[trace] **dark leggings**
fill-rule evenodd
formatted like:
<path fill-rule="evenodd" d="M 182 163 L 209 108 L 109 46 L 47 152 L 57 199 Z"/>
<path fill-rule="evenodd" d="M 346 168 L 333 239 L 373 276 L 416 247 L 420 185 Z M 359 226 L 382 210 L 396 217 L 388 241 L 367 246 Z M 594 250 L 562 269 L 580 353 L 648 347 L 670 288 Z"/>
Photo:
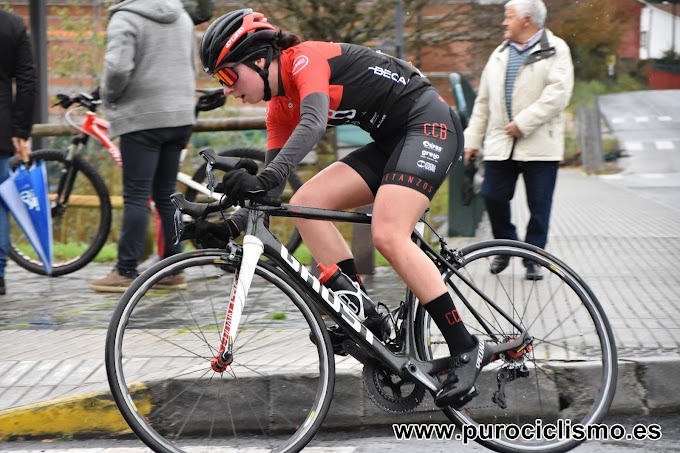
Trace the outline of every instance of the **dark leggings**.
<path fill-rule="evenodd" d="M 174 228 L 173 218 L 175 209 L 168 197 L 176 191 L 176 177 L 179 167 L 180 154 L 191 134 L 192 125 L 139 131 L 122 135 L 120 145 L 123 164 L 123 191 L 124 207 L 121 233 L 118 245 L 118 262 L 117 267 L 122 274 L 136 274 L 138 262 L 143 254 L 149 218 L 149 198 L 153 199 L 161 220 L 164 242 L 164 258 L 181 252 L 181 246 L 173 244 Z"/>

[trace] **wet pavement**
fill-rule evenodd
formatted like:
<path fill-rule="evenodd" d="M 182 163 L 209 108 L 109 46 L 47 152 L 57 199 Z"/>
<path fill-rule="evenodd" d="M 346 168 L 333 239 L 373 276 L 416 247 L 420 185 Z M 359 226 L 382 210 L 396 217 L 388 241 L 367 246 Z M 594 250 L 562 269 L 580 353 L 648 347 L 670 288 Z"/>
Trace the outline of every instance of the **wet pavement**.
<path fill-rule="evenodd" d="M 634 388 L 636 393 L 620 396 L 637 401 L 629 406 L 642 411 L 675 410 L 680 407 L 680 384 L 677 379 L 680 366 L 680 276 L 676 270 L 680 251 L 680 207 L 661 204 L 597 176 L 586 176 L 573 169 L 562 169 L 559 177 L 547 250 L 569 264 L 591 287 L 600 300 L 613 327 L 621 364 L 632 367 L 624 372 L 626 388 Z M 89 280 L 104 277 L 113 265 L 93 263 L 75 273 L 55 278 L 36 276 L 10 263 L 6 276 L 8 294 L 0 297 L 0 400 L 0 431 L 28 405 L 39 403 L 44 409 L 56 400 L 62 401 L 108 390 L 103 362 L 106 327 L 121 294 L 94 293 L 86 286 Z M 403 299 L 403 285 L 390 268 L 378 268 L 375 275 L 365 277 L 365 284 L 374 298 L 392 306 Z M 521 230 L 528 216 L 523 190 L 518 187 L 514 204 L 515 222 Z M 453 238 L 449 243 L 458 247 L 492 237 L 484 217 L 475 238 Z M 277 301 L 271 301 L 270 309 L 278 311 Z M 355 364 L 345 363 L 348 370 L 356 369 Z M 635 367 L 651 363 L 663 365 Z"/>

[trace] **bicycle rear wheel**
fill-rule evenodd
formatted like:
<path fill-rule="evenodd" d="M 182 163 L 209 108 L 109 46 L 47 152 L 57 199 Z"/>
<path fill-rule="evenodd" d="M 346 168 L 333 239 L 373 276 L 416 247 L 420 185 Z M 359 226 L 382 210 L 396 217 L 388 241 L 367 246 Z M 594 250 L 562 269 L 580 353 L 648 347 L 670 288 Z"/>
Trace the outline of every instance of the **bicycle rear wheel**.
<path fill-rule="evenodd" d="M 596 424 L 604 418 L 613 399 L 617 380 L 617 356 L 613 333 L 599 302 L 583 280 L 563 263 L 543 250 L 521 242 L 496 240 L 483 242 L 461 249 L 459 276 L 446 269 L 441 272 L 459 312 L 469 331 L 484 340 L 496 343 L 514 340 L 518 334 L 518 330 L 483 299 L 482 295 L 494 302 L 534 338 L 529 349 L 504 353 L 484 368 L 475 385 L 480 394 L 459 411 L 450 407 L 443 410 L 458 425 L 469 425 L 481 435 L 476 441 L 491 449 L 502 452 L 559 452 L 571 449 L 584 440 L 579 434 L 550 439 L 548 433 L 541 438 L 522 438 L 511 425 L 531 425 L 538 431 L 549 425 L 563 426 L 568 434 L 570 426 Z M 416 309 L 416 335 L 418 350 L 425 359 L 448 356 L 448 348 L 441 334 L 419 303 Z M 534 260 L 544 272 L 542 280 L 526 281 L 523 260 Z M 491 259 L 501 254 L 509 258 L 509 266 L 497 275 L 490 272 Z M 479 288 L 479 294 L 462 278 Z M 417 303 L 411 295 L 411 303 Z"/>
<path fill-rule="evenodd" d="M 299 451 L 311 440 L 321 425 L 330 405 L 334 384 L 334 361 L 327 332 L 317 311 L 277 267 L 261 260 L 258 264 L 234 343 L 234 362 L 222 373 L 213 372 L 210 361 L 216 354 L 235 272 L 224 251 L 208 249 L 184 253 L 164 260 L 143 273 L 124 294 L 112 317 L 106 341 L 106 369 L 111 390 L 118 407 L 131 428 L 149 447 L 158 452 L 230 450 L 247 451 Z M 170 291 L 159 286 L 163 277 L 182 271 L 187 281 L 187 289 Z"/>
<path fill-rule="evenodd" d="M 48 192 L 51 202 L 52 227 L 54 254 L 51 276 L 64 275 L 80 269 L 93 260 L 105 243 L 111 226 L 111 204 L 108 190 L 104 181 L 93 166 L 77 155 L 70 161 L 65 160 L 65 150 L 47 149 L 31 152 L 32 161 L 42 161 L 46 162 Z M 29 271 L 38 274 L 47 275 L 42 262 L 11 215 L 9 256 L 20 266 Z M 66 194 L 65 181 L 69 170 L 73 170 L 74 180 L 69 193 Z M 68 197 L 67 203 L 62 202 L 64 195 Z"/>
<path fill-rule="evenodd" d="M 271 219 L 270 230 L 292 254 L 301 243 L 302 239 L 292 220 L 293 219 L 279 217 Z M 234 148 L 221 151 L 219 155 L 224 156 L 239 157 L 253 159 L 260 165 L 260 172 L 264 166 L 265 158 L 265 151 L 253 148 Z M 286 201 L 301 187 L 303 183 L 298 174 L 294 170 L 289 176 L 287 185 L 282 198 Z M 185 197 L 188 201 L 201 202 L 208 202 L 209 200 L 193 189 L 187 188 L 185 193 Z M 202 184 L 207 184 L 206 167 L 204 163 L 194 174 L 192 179 Z M 221 220 L 221 216 L 215 215 L 216 220 Z"/>

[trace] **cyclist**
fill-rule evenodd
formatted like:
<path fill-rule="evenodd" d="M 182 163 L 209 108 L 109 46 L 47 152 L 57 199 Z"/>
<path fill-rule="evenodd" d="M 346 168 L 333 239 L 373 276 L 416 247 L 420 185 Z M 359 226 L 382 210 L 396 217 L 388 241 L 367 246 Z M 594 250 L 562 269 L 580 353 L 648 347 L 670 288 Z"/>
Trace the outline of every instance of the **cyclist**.
<path fill-rule="evenodd" d="M 224 191 L 240 203 L 255 194 L 279 195 L 287 176 L 316 144 L 329 126 L 354 124 L 369 132 L 374 141 L 356 150 L 318 173 L 295 193 L 290 203 L 321 208 L 345 210 L 373 203 L 372 233 L 374 244 L 418 297 L 446 339 L 452 357 L 448 377 L 434 401 L 440 406 L 451 405 L 460 407 L 476 395 L 474 383 L 481 369 L 490 359 L 490 352 L 480 340 L 467 331 L 435 266 L 410 239 L 413 229 L 454 164 L 460 160 L 463 150 L 463 136 L 460 122 L 452 110 L 421 73 L 409 63 L 362 46 L 324 42 L 303 42 L 295 35 L 276 30 L 261 13 L 243 9 L 223 15 L 212 23 L 202 38 L 200 52 L 203 69 L 222 84 L 224 93 L 249 104 L 266 101 L 267 165 L 260 175 L 254 176 L 235 169 L 224 175 Z M 336 265 L 362 287 L 350 249 L 332 222 L 297 219 L 296 226 L 317 262 Z M 227 225 L 235 236 L 244 228 L 234 219 Z"/>

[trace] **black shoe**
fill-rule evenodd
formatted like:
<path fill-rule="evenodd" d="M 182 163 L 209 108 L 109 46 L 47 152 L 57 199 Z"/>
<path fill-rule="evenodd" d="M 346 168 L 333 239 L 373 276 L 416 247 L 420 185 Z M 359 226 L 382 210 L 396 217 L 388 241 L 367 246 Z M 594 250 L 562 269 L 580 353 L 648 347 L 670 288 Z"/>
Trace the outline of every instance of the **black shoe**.
<path fill-rule="evenodd" d="M 530 280 L 534 281 L 543 279 L 543 276 L 542 271 L 540 267 L 534 263 L 530 263 L 526 265 L 526 277 L 525 275 L 526 280 Z"/>
<path fill-rule="evenodd" d="M 492 359 L 493 354 L 485 342 L 480 341 L 478 337 L 474 337 L 477 343 L 475 347 L 471 350 L 452 357 L 447 379 L 444 383 L 442 389 L 435 395 L 434 402 L 439 407 L 451 406 L 457 409 L 462 407 L 478 394 L 474 384 L 483 367 L 489 363 Z"/>
<path fill-rule="evenodd" d="M 6 294 L 6 290 L 4 277 L 0 277 L 0 295 L 2 295 Z"/>
<path fill-rule="evenodd" d="M 510 259 L 510 255 L 498 255 L 494 257 L 494 258 L 490 266 L 490 272 L 493 274 L 498 274 L 507 268 L 509 264 Z"/>

